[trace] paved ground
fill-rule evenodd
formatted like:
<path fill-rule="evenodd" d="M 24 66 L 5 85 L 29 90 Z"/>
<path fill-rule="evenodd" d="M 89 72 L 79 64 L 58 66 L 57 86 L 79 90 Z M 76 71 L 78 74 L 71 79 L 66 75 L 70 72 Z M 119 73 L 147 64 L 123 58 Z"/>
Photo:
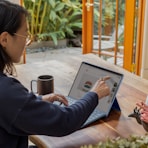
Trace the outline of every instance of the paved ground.
<path fill-rule="evenodd" d="M 38 61 L 42 61 L 43 62 L 49 60 L 55 60 L 55 59 L 59 61 L 62 60 L 66 61 L 66 57 L 69 56 L 76 56 L 82 54 L 82 48 L 74 47 L 65 47 L 67 48 L 53 49 L 44 48 L 42 49 L 32 49 L 28 50 L 27 48 L 26 60 L 26 63 L 30 63 Z M 117 63 L 118 63 L 117 65 L 121 67 L 122 67 L 123 63 L 123 60 L 121 58 L 117 58 Z M 113 64 L 114 62 L 114 58 L 112 57 L 106 59 L 108 62 Z"/>
<path fill-rule="evenodd" d="M 33 51 L 33 49 L 27 50 L 26 59 L 26 63 L 31 63 L 36 61 L 40 61 L 44 62 L 44 61 L 56 59 L 59 60 L 66 60 L 66 57 L 69 56 L 76 56 L 82 54 L 82 50 L 81 48 L 69 47 L 65 47 L 67 48 L 55 49 L 47 49 L 36 51 L 38 50 Z"/>

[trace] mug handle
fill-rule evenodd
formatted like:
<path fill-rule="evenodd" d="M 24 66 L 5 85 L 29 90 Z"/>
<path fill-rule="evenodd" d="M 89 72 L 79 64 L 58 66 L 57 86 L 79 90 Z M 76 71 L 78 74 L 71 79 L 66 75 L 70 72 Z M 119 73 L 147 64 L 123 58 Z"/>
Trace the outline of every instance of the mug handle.
<path fill-rule="evenodd" d="M 37 93 L 37 89 L 36 92 L 33 90 L 33 83 L 36 83 L 37 86 L 37 80 L 31 80 L 30 86 L 31 90 L 33 93 Z"/>

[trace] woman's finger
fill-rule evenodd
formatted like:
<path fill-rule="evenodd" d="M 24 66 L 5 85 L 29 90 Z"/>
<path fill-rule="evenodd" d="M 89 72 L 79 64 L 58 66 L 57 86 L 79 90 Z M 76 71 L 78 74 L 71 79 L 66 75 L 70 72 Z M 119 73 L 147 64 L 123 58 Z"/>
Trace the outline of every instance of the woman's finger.
<path fill-rule="evenodd" d="M 60 102 L 66 106 L 68 106 L 68 100 L 66 99 L 67 98 L 62 95 L 60 95 L 58 94 L 56 98 L 57 100 L 56 101 Z"/>

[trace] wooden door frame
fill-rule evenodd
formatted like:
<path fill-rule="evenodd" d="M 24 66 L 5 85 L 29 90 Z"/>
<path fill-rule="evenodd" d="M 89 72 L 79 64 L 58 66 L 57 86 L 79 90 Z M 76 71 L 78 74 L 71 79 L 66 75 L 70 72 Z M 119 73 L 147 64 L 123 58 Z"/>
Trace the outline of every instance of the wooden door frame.
<path fill-rule="evenodd" d="M 141 75 L 142 59 L 143 45 L 144 29 L 144 24 L 145 12 L 146 0 L 140 0 L 138 15 L 139 17 L 138 22 L 138 26 L 137 41 L 136 56 L 136 67 L 135 72 L 137 75 Z"/>
<path fill-rule="evenodd" d="M 132 71 L 133 57 L 133 49 L 134 33 L 134 23 L 135 19 L 134 21 L 135 15 L 135 4 L 136 0 L 131 0 L 129 1 L 127 0 L 125 6 L 125 20 L 124 29 L 125 27 L 124 36 L 124 55 L 123 62 L 124 60 L 123 68 L 129 71 Z"/>
<path fill-rule="evenodd" d="M 126 1 L 126 5 L 125 22 L 124 42 L 124 61 L 123 68 L 138 75 L 140 75 L 141 70 L 142 56 L 143 37 L 144 20 L 145 6 L 145 0 L 139 0 L 138 17 L 137 35 L 136 44 L 136 59 L 134 64 L 133 61 L 133 51 L 134 33 L 135 14 L 138 12 L 135 12 L 135 6 L 136 0 L 129 0 L 131 1 Z"/>
<path fill-rule="evenodd" d="M 89 10 L 88 11 L 86 5 L 88 1 L 93 4 L 94 0 L 83 0 L 82 3 L 83 14 L 82 17 L 82 24 L 83 22 L 82 27 L 82 52 L 83 54 L 90 53 L 92 52 L 93 44 L 93 22 L 92 24 L 93 20 L 93 6 L 90 6 Z M 88 30 L 90 31 L 87 31 Z"/>

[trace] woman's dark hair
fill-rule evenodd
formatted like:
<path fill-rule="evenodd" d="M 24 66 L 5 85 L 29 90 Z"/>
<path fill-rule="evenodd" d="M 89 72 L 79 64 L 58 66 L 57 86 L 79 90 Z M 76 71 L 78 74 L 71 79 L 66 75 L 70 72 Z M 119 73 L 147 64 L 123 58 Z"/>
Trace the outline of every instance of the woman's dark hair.
<path fill-rule="evenodd" d="M 9 34 L 14 35 L 14 34 L 21 26 L 22 21 L 22 17 L 23 15 L 28 16 L 28 12 L 21 6 L 7 1 L 6 0 L 2 0 L 1 2 L 0 0 L 0 34 L 4 32 L 8 32 Z M 0 46 L 0 72 L 3 72 L 11 75 L 13 74 L 15 67 L 14 69 L 13 63 L 11 59 L 7 54 L 1 44 Z"/>

